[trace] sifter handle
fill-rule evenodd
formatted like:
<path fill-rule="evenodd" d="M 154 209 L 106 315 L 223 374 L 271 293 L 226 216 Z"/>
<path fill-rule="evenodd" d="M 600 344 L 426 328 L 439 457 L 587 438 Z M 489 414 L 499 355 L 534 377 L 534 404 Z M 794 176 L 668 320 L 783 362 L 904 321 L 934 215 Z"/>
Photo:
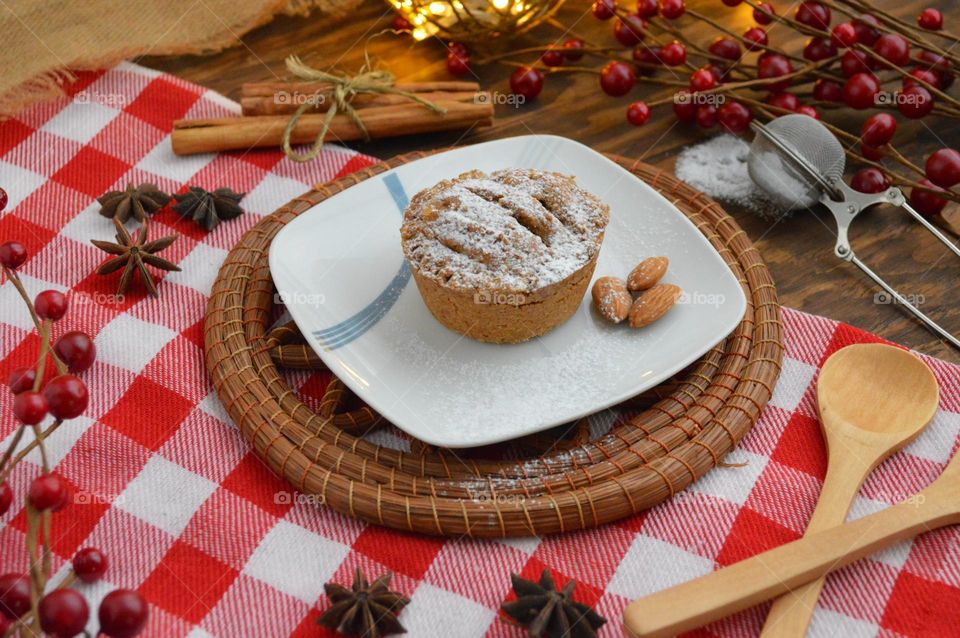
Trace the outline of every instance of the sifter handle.
<path fill-rule="evenodd" d="M 915 306 L 908 301 L 874 272 L 855 256 L 851 249 L 847 259 L 854 264 L 872 280 L 889 294 L 900 304 L 908 310 L 934 332 L 960 350 L 960 340 L 944 329 L 926 315 Z"/>

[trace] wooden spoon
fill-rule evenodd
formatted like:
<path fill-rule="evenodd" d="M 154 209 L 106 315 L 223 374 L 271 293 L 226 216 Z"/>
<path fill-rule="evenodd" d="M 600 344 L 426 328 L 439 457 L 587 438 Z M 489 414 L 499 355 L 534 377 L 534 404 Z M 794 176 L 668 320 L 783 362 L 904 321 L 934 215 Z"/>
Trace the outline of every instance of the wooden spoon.
<path fill-rule="evenodd" d="M 881 344 L 860 344 L 846 347 L 833 354 L 822 367 L 817 385 L 817 402 L 828 455 L 828 468 L 819 499 L 805 533 L 810 534 L 842 524 L 860 487 L 870 472 L 885 459 L 915 438 L 926 426 L 935 414 L 938 401 L 937 386 L 932 374 L 923 362 L 901 349 Z M 803 638 L 825 581 L 821 578 L 778 599 L 770 610 L 762 632 L 762 638 Z"/>
<path fill-rule="evenodd" d="M 839 568 L 901 540 L 935 528 L 960 522 L 960 455 L 956 455 L 938 479 L 921 492 L 892 507 L 850 523 L 815 533 L 702 577 L 630 603 L 623 614 L 627 634 L 636 637 L 670 636 L 701 626 L 796 589 Z M 891 449 L 916 435 L 935 414 L 940 392 L 931 371 L 918 358 L 903 350 L 883 345 L 851 346 L 838 352 L 824 366 L 818 384 L 818 402 L 830 450 L 831 468 L 852 464 L 851 458 L 859 459 L 861 469 L 851 473 L 859 481 L 866 474 L 861 467 L 873 467 L 863 442 L 882 438 Z M 838 439 L 832 433 L 841 430 L 857 437 Z M 844 454 L 843 445 L 856 445 L 849 457 Z"/>

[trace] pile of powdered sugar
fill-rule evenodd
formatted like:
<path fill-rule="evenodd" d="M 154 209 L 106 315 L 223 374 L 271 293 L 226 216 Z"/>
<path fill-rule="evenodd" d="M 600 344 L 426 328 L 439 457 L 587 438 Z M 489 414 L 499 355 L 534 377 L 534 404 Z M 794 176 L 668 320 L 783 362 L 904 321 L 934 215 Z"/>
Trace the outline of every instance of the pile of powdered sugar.
<path fill-rule="evenodd" d="M 682 151 L 676 162 L 675 173 L 678 178 L 709 196 L 719 201 L 738 205 L 764 215 L 779 215 L 777 208 L 752 180 L 749 174 L 747 163 L 750 145 L 741 138 L 728 134 L 723 134 L 687 148 Z"/>

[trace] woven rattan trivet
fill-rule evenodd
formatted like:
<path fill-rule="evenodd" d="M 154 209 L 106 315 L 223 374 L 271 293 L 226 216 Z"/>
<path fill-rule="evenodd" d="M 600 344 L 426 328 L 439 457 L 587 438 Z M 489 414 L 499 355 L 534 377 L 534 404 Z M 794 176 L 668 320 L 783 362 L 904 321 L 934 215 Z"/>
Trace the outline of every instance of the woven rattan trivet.
<path fill-rule="evenodd" d="M 522 460 L 491 460 L 415 444 L 410 453 L 379 446 L 354 436 L 376 426 L 380 417 L 368 408 L 346 410 L 347 390 L 336 378 L 329 383 L 316 412 L 300 401 L 278 370 L 278 364 L 302 367 L 320 364 L 307 347 L 290 343 L 297 334 L 287 327 L 267 333 L 275 317 L 273 289 L 267 258 L 271 240 L 283 225 L 321 201 L 369 177 L 425 155 L 421 153 L 397 157 L 308 192 L 257 223 L 230 252 L 214 284 L 205 322 L 205 351 L 208 370 L 221 401 L 257 454 L 277 473 L 302 492 L 317 495 L 322 502 L 342 513 L 386 526 L 430 534 L 492 537 L 534 535 L 590 528 L 631 515 L 667 499 L 718 464 L 756 422 L 779 375 L 783 347 L 779 305 L 770 273 L 744 231 L 713 201 L 657 168 L 622 158 L 611 157 L 672 200 L 710 240 L 746 288 L 748 304 L 745 318 L 731 335 L 675 379 L 636 401 L 649 407 L 592 441 L 581 426 L 580 437 Z"/>

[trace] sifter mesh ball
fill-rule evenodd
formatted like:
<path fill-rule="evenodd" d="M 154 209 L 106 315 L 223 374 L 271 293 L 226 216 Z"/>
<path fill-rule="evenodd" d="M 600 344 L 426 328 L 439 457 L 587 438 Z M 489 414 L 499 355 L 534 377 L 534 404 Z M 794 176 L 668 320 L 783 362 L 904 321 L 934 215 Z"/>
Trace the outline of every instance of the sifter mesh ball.
<path fill-rule="evenodd" d="M 785 155 L 764 136 L 757 134 L 751 146 L 748 161 L 748 171 L 754 182 L 777 204 L 788 210 L 810 207 L 819 201 L 822 188 L 806 171 Z M 768 131 L 805 160 L 825 178 L 841 179 L 845 168 L 845 155 L 839 140 L 822 124 L 814 118 L 800 114 L 789 114 L 775 119 L 765 126 Z"/>

